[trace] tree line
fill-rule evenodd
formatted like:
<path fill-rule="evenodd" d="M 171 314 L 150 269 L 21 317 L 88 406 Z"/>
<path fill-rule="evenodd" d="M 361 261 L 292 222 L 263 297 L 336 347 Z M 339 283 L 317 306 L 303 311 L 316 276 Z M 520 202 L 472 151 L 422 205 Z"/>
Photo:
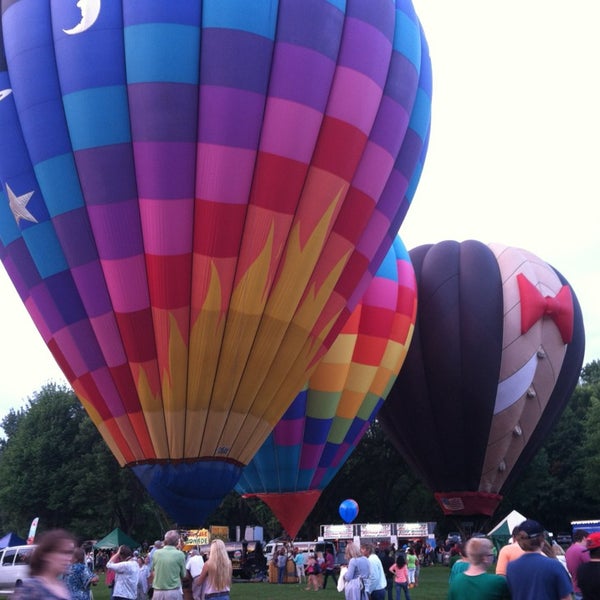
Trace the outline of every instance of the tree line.
<path fill-rule="evenodd" d="M 136 539 L 152 542 L 174 525 L 129 469 L 121 469 L 72 391 L 55 384 L 47 384 L 28 399 L 25 407 L 10 411 L 0 423 L 5 435 L 0 444 L 0 532 L 12 531 L 26 537 L 32 518 L 40 517 L 40 529 L 63 527 L 73 532 L 82 540 L 99 538 L 118 526 Z M 600 518 L 596 495 L 600 485 L 600 361 L 593 361 L 582 369 L 580 380 L 565 411 L 542 447 L 520 479 L 506 495 L 492 518 L 478 523 L 478 529 L 485 531 L 513 509 L 542 522 L 547 529 L 556 533 L 570 530 L 570 521 Z M 375 422 L 321 497 L 299 533 L 299 538 L 312 539 L 319 535 L 319 524 L 340 522 L 338 507 L 343 498 L 354 498 L 360 506 L 358 522 L 403 522 L 436 521 L 441 536 L 457 528 L 457 522 L 443 515 L 430 490 L 424 487 L 386 438 L 379 424 Z M 261 525 L 267 538 L 282 534 L 280 526 L 268 507 L 256 499 L 244 499 L 232 491 L 202 526 L 213 524 L 234 526 Z M 427 438 L 424 434 L 419 451 L 427 452 Z M 453 441 L 448 439 L 449 452 Z"/>

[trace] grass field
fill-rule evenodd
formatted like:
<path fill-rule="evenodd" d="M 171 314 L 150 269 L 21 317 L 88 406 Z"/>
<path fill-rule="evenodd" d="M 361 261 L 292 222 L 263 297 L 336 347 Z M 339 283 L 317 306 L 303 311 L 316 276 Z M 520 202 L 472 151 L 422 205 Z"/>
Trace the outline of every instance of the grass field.
<path fill-rule="evenodd" d="M 337 591 L 330 580 L 327 589 L 316 592 L 312 591 L 306 591 L 304 585 L 292 584 L 281 585 L 266 583 L 234 583 L 232 587 L 231 600 L 312 600 L 343 600 L 343 595 Z M 422 568 L 420 577 L 419 586 L 410 590 L 411 600 L 445 600 L 448 588 L 449 568 L 442 566 Z M 103 581 L 102 575 L 100 582 L 93 590 L 94 600 L 109 600 L 109 591 Z"/>

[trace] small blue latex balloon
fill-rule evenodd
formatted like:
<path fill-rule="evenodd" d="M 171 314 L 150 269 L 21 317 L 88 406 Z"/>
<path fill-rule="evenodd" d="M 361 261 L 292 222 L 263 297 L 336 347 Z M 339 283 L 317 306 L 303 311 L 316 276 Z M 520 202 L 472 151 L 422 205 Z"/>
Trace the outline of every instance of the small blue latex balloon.
<path fill-rule="evenodd" d="M 347 499 L 342 501 L 339 507 L 339 513 L 341 517 L 346 523 L 350 523 L 357 517 L 359 510 L 358 504 L 355 500 L 351 499 Z"/>

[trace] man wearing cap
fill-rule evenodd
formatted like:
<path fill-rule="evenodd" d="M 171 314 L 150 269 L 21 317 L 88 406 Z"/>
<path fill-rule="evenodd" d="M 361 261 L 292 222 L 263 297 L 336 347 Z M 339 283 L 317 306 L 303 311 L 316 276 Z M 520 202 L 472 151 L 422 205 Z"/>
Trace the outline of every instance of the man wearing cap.
<path fill-rule="evenodd" d="M 600 532 L 593 532 L 587 537 L 585 554 L 589 554 L 589 560 L 580 565 L 577 572 L 577 579 L 580 590 L 579 598 L 586 600 L 593 600 L 600 597 Z"/>
<path fill-rule="evenodd" d="M 573 585 L 575 600 L 582 600 L 582 595 L 578 583 L 578 570 L 581 564 L 590 560 L 590 555 L 587 551 L 587 546 L 586 541 L 588 537 L 588 532 L 582 529 L 576 529 L 573 534 L 573 542 L 567 550 L 565 554 L 567 568 L 571 576 Z"/>
<path fill-rule="evenodd" d="M 507 567 L 507 581 L 512 600 L 571 600 L 572 586 L 568 573 L 558 560 L 550 558 L 540 552 L 544 542 L 544 530 L 539 522 L 527 519 L 520 524 L 517 540 L 524 552 L 522 556 L 510 562 Z"/>

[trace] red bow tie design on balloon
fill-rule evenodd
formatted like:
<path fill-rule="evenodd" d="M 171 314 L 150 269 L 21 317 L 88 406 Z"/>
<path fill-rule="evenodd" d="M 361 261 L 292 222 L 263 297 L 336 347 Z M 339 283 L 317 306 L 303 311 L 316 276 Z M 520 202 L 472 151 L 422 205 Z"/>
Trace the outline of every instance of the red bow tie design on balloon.
<path fill-rule="evenodd" d="M 517 277 L 521 302 L 521 332 L 525 333 L 541 318 L 546 315 L 552 318 L 560 332 L 563 341 L 566 345 L 571 342 L 573 335 L 573 301 L 569 285 L 564 285 L 554 297 L 544 295 L 522 274 L 518 274 Z"/>

